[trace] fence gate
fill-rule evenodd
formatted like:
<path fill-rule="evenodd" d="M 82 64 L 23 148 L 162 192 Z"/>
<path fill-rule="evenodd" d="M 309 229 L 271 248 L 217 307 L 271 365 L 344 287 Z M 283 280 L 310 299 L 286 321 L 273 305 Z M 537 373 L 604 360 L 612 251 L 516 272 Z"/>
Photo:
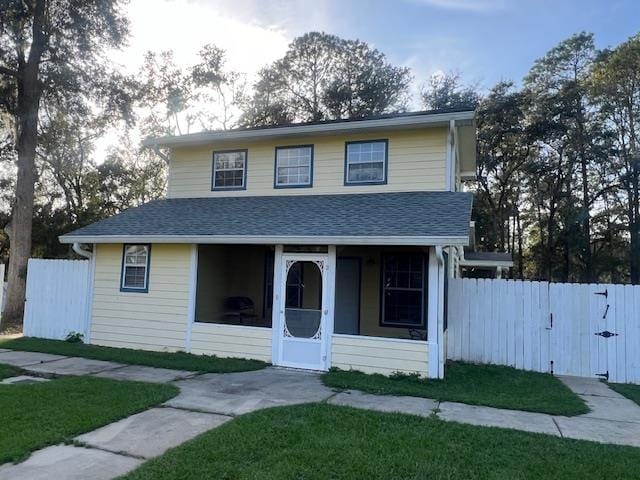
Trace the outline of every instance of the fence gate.
<path fill-rule="evenodd" d="M 88 334 L 88 320 L 89 276 L 90 262 L 85 260 L 57 260 L 29 259 L 27 273 L 26 298 L 23 331 L 25 336 L 30 336 L 53 339 L 64 339 L 69 332 L 79 332 L 87 338 Z"/>
<path fill-rule="evenodd" d="M 569 375 L 604 378 L 614 382 L 640 383 L 640 286 L 601 284 L 570 284 L 497 280 L 455 279 L 449 283 L 449 313 L 447 339 L 448 357 L 452 359 L 507 365 L 522 369 Z"/>

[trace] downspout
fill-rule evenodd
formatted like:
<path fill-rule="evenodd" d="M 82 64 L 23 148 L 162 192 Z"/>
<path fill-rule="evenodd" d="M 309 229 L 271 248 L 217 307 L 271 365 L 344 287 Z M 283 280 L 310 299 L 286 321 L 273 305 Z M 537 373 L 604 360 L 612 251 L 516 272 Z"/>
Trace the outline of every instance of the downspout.
<path fill-rule="evenodd" d="M 88 275 L 87 282 L 88 288 L 84 315 L 85 315 L 85 332 L 78 332 L 83 334 L 83 341 L 86 343 L 90 343 L 91 339 L 90 337 L 91 331 L 92 309 L 93 295 L 94 288 L 95 266 L 96 258 L 94 254 L 95 250 L 95 244 L 92 251 L 88 249 L 86 244 L 82 244 L 76 241 L 72 246 L 73 251 L 80 256 L 88 259 L 89 263 Z"/>
<path fill-rule="evenodd" d="M 80 256 L 84 257 L 88 259 L 92 259 L 93 254 L 92 250 L 85 249 L 82 247 L 87 245 L 86 244 L 82 244 L 78 242 L 74 242 L 72 246 L 73 251 Z"/>
<path fill-rule="evenodd" d="M 438 301 L 437 327 L 438 363 L 438 378 L 444 378 L 445 352 L 444 337 L 444 275 L 449 273 L 444 271 L 445 269 L 445 264 L 442 246 L 435 246 L 435 252 L 438 268 Z"/>

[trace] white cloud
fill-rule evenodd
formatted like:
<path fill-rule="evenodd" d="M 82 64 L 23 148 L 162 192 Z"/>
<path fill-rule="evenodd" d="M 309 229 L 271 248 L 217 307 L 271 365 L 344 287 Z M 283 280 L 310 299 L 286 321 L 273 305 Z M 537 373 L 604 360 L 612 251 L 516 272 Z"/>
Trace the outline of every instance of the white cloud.
<path fill-rule="evenodd" d="M 483 13 L 493 12 L 504 9 L 507 6 L 505 0 L 410 0 L 414 3 L 417 3 L 432 7 L 449 10 Z"/>
<path fill-rule="evenodd" d="M 282 28 L 276 26 L 262 25 L 248 18 L 238 19 L 230 15 L 227 9 L 218 7 L 211 3 L 196 3 L 186 0 L 133 0 L 127 9 L 131 24 L 131 34 L 128 47 L 114 54 L 112 58 L 129 70 L 134 70 L 141 65 L 144 53 L 148 50 L 158 51 L 170 49 L 174 51 L 176 62 L 180 65 L 187 65 L 196 61 L 198 52 L 204 44 L 213 43 L 226 50 L 228 67 L 235 70 L 253 74 L 262 66 L 278 58 L 284 53 L 291 38 Z"/>

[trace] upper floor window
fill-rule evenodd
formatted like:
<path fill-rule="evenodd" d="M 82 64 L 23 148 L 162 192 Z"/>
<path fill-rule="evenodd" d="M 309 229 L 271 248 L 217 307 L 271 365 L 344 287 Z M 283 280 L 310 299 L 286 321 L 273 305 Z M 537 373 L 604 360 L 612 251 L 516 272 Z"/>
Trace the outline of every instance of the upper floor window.
<path fill-rule="evenodd" d="M 148 292 L 149 265 L 150 255 L 150 245 L 142 244 L 125 244 L 123 251 L 123 259 L 121 279 L 121 291 L 140 292 Z"/>
<path fill-rule="evenodd" d="M 301 145 L 303 146 L 280 147 L 276 147 L 275 164 L 275 188 L 298 187 L 312 187 L 313 155 L 313 145 Z"/>
<path fill-rule="evenodd" d="M 232 151 L 222 151 L 213 153 L 213 169 L 212 190 L 229 190 L 246 189 L 247 150 L 236 150 Z"/>
<path fill-rule="evenodd" d="M 345 185 L 370 184 L 384 184 L 387 180 L 387 158 L 388 144 L 387 140 L 376 140 L 372 141 L 347 142 L 346 147 L 345 170 Z"/>

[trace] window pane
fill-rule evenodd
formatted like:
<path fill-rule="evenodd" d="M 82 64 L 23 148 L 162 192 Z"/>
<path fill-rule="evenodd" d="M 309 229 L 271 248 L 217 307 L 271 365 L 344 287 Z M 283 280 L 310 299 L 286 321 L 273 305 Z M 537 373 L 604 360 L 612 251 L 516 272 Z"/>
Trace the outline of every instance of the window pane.
<path fill-rule="evenodd" d="M 422 291 L 406 290 L 387 290 L 385 293 L 384 323 L 390 323 L 419 326 L 422 325 Z"/>
<path fill-rule="evenodd" d="M 383 275 L 384 301 L 383 322 L 387 324 L 393 324 L 413 326 L 423 326 L 424 271 L 422 255 L 410 254 L 397 254 L 395 255 L 385 255 L 383 262 Z"/>
<path fill-rule="evenodd" d="M 277 149 L 276 166 L 276 185 L 306 185 L 310 184 L 311 172 L 311 165 L 312 147 L 294 147 L 292 148 L 281 148 Z"/>
<path fill-rule="evenodd" d="M 128 245 L 125 250 L 125 265 L 141 265 L 145 266 L 147 262 L 148 247 L 144 245 Z"/>
<path fill-rule="evenodd" d="M 384 163 L 356 163 L 354 164 L 350 164 L 348 170 L 348 181 L 351 182 L 376 181 L 384 181 Z"/>
<path fill-rule="evenodd" d="M 214 187 L 220 188 L 229 187 L 243 187 L 244 183 L 244 174 L 246 158 L 246 152 L 236 152 L 214 153 Z"/>
<path fill-rule="evenodd" d="M 145 288 L 146 270 L 145 266 L 140 267 L 136 266 L 126 266 L 125 269 L 124 287 L 129 288 Z"/>

